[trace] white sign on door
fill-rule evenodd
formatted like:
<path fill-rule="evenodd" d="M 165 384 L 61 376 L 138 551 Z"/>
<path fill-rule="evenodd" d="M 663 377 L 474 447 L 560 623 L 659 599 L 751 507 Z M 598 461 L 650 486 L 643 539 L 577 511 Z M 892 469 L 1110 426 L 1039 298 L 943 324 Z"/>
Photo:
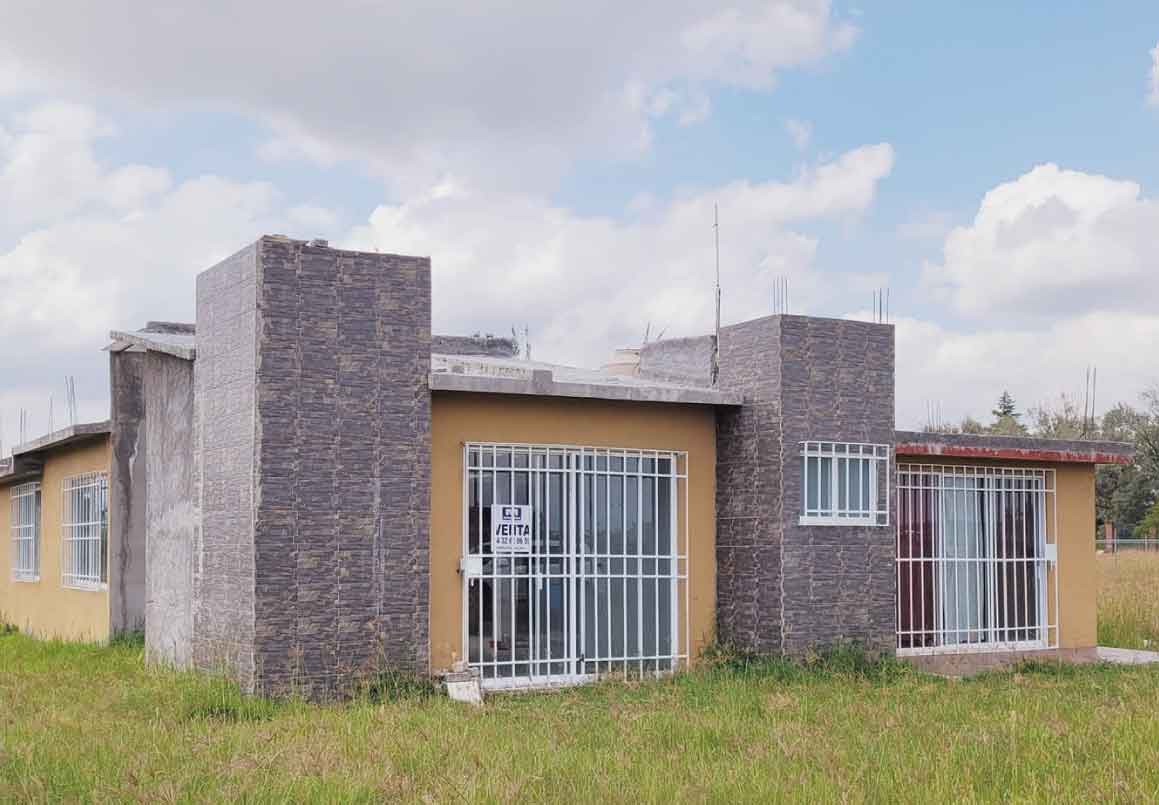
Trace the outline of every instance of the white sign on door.
<path fill-rule="evenodd" d="M 532 536 L 532 507 L 529 505 L 491 504 L 491 536 L 493 552 L 514 552 L 527 553 L 531 552 Z"/>

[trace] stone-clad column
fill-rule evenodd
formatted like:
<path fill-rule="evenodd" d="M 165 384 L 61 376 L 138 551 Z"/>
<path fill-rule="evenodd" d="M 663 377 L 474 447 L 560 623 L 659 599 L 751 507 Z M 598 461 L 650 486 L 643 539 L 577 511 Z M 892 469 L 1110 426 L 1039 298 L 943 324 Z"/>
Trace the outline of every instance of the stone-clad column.
<path fill-rule="evenodd" d="M 428 669 L 430 445 L 430 259 L 343 251 L 278 237 L 265 237 L 253 247 L 252 313 L 243 305 L 244 334 L 210 304 L 198 321 L 198 387 L 206 437 L 228 427 L 210 423 L 223 414 L 250 429 L 225 450 L 230 461 L 215 469 L 210 452 L 212 438 L 203 438 L 204 553 L 249 551 L 235 574 L 249 573 L 248 590 L 238 589 L 226 612 L 237 603 L 250 605 L 249 627 L 224 619 L 250 642 L 251 687 L 269 691 L 300 690 L 319 696 L 347 686 L 361 675 L 388 668 L 425 673 Z M 211 345 L 219 338 L 204 330 L 230 332 L 230 344 L 252 354 L 252 363 L 239 358 L 229 366 L 240 369 L 236 383 Z M 221 516 L 212 530 L 210 524 L 219 500 L 235 507 L 238 516 Z M 246 481 L 231 472 L 246 469 L 245 451 L 249 450 L 249 492 L 230 488 Z M 202 343 L 207 337 L 212 350 L 206 363 Z M 202 578 L 202 589 L 213 593 L 215 584 Z M 237 296 L 249 299 L 248 285 Z"/>
<path fill-rule="evenodd" d="M 766 654 L 798 654 L 850 639 L 875 650 L 893 650 L 895 629 L 895 543 L 893 526 L 800 526 L 802 441 L 894 443 L 894 346 L 892 326 L 851 321 L 794 316 L 772 316 L 723 328 L 720 337 L 720 387 L 745 394 L 742 407 L 718 411 L 717 476 L 718 633 L 721 640 L 741 649 Z"/>

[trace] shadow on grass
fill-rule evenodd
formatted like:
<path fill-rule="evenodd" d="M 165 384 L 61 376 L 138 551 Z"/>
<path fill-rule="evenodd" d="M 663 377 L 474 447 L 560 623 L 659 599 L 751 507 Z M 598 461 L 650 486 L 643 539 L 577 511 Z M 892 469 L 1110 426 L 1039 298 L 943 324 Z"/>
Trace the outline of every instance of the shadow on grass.
<path fill-rule="evenodd" d="M 813 652 L 802 658 L 769 657 L 740 652 L 721 646 L 709 647 L 702 656 L 700 666 L 691 674 L 745 678 L 764 678 L 786 682 L 796 682 L 834 678 L 858 678 L 879 684 L 888 684 L 912 677 L 919 672 L 911 666 L 893 657 L 870 653 L 858 644 L 849 643 L 818 652 Z"/>

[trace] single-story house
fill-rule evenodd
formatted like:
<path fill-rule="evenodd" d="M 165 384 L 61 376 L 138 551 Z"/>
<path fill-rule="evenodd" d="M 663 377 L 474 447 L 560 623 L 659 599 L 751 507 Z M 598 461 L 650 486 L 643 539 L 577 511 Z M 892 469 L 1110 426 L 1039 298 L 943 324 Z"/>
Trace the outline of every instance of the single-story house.
<path fill-rule="evenodd" d="M 722 327 L 718 335 L 647 342 L 598 371 L 529 361 L 506 339 L 431 336 L 430 259 L 332 249 L 325 242 L 266 236 L 197 277 L 195 325 L 159 323 L 110 334 L 111 421 L 75 426 L 19 447 L 0 471 L 1 519 L 13 545 L 0 576 L 0 616 L 35 634 L 101 641 L 119 630 L 143 628 L 151 661 L 229 672 L 248 690 L 329 693 L 383 667 L 435 675 L 462 663 L 479 671 L 488 688 L 558 684 L 609 674 L 666 672 L 692 663 L 713 640 L 749 652 L 798 656 L 846 641 L 923 661 L 974 655 L 991 660 L 1042 652 L 1077 657 L 1095 650 L 1094 466 L 1131 460 L 1125 444 L 900 432 L 895 429 L 894 330 L 889 324 L 779 314 Z"/>

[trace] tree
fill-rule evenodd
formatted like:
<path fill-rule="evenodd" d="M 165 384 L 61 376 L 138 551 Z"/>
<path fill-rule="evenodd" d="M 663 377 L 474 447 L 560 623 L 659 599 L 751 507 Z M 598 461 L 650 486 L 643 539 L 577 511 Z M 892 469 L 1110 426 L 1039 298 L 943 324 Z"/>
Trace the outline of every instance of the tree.
<path fill-rule="evenodd" d="M 1021 416 L 1017 409 L 1015 401 L 1008 390 L 1003 390 L 997 402 L 996 407 L 992 410 L 992 414 L 997 421 L 1006 418 L 1018 420 Z"/>

